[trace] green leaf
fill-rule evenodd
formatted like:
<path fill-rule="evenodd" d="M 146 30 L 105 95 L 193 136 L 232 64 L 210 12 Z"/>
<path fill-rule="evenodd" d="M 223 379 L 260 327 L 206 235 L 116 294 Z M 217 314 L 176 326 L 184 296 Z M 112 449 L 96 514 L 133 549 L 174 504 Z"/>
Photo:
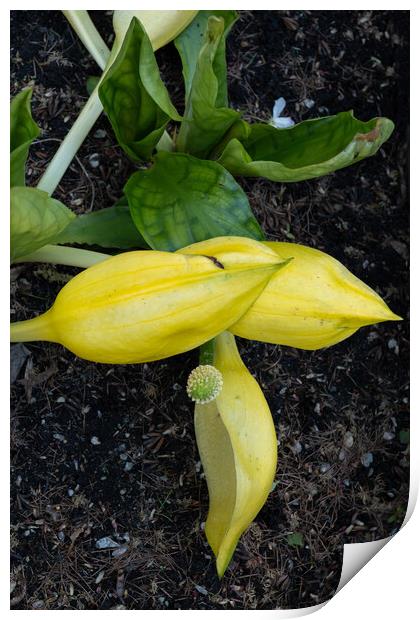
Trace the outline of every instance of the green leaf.
<path fill-rule="evenodd" d="M 48 193 L 34 188 L 22 187 L 13 187 L 11 191 L 11 216 L 10 220 L 11 242 L 11 256 L 12 260 L 25 256 L 47 244 L 55 241 L 59 234 L 75 216 L 71 211 L 60 202 L 50 197 Z"/>
<path fill-rule="evenodd" d="M 224 19 L 224 31 L 214 57 L 213 68 L 215 74 L 218 82 L 218 90 L 216 104 L 218 106 L 228 106 L 227 89 L 227 74 L 225 52 L 225 41 L 228 34 L 237 19 L 237 12 L 233 10 L 219 11 L 212 11 L 200 10 L 197 15 L 191 23 L 174 41 L 176 47 L 181 57 L 185 87 L 185 99 L 188 100 L 196 67 L 199 54 L 204 41 L 209 17 L 213 15 Z"/>
<path fill-rule="evenodd" d="M 124 189 L 129 202 L 132 217 L 142 236 L 153 249 L 173 251 L 196 242 L 219 236 L 230 235 L 245 236 L 260 240 L 264 238 L 260 228 L 250 209 L 247 196 L 229 173 L 215 162 L 199 160 L 187 154 L 161 152 L 156 155 L 154 166 L 147 170 L 141 170 L 133 174 Z"/>
<path fill-rule="evenodd" d="M 25 186 L 25 166 L 28 155 L 30 143 L 41 133 L 39 128 L 32 118 L 30 105 L 32 94 L 32 89 L 28 88 L 23 90 L 12 99 L 10 110 L 10 186 Z"/>
<path fill-rule="evenodd" d="M 204 159 L 210 157 L 213 150 L 232 126 L 240 117 L 239 113 L 226 107 L 220 107 L 226 104 L 226 79 L 221 60 L 222 56 L 224 61 L 225 31 L 224 19 L 210 15 L 203 45 L 197 58 L 183 121 L 179 133 L 176 146 L 177 150 L 187 152 Z M 189 74 L 188 79 L 192 80 Z"/>
<path fill-rule="evenodd" d="M 100 246 L 104 248 L 117 248 L 121 249 L 140 248 L 148 248 L 147 244 L 141 236 L 133 222 L 130 212 L 128 204 L 118 204 L 90 213 L 81 215 L 74 219 L 64 230 L 56 240 L 56 243 L 72 243 L 94 245 Z"/>
<path fill-rule="evenodd" d="M 160 77 L 159 70 L 150 41 L 138 19 L 133 18 L 126 34 L 123 44 L 117 57 L 99 86 L 99 96 L 109 118 L 118 141 L 128 156 L 137 161 L 149 159 L 156 145 L 159 141 L 170 119 L 181 120 L 171 101 L 167 90 Z"/>
<path fill-rule="evenodd" d="M 355 118 L 350 110 L 333 116 L 305 121 L 290 128 L 278 129 L 266 124 L 247 125 L 247 136 L 230 140 L 218 159 L 219 163 L 235 175 L 250 176 L 261 176 L 273 181 L 286 182 L 300 181 L 322 176 L 355 163 L 374 154 L 393 132 L 394 124 L 388 118 L 375 118 L 363 123 Z"/>
<path fill-rule="evenodd" d="M 292 533 L 287 536 L 287 542 L 289 546 L 296 547 L 303 547 L 304 545 L 304 541 L 303 536 L 301 533 L 295 532 L 296 533 Z"/>

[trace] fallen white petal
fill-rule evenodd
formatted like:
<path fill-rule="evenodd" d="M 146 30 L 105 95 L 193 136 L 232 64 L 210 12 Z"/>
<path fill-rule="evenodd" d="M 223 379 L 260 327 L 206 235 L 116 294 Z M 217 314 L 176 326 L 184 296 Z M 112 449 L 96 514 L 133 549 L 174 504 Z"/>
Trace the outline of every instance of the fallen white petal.
<path fill-rule="evenodd" d="M 282 97 L 280 97 L 280 98 L 276 100 L 274 105 L 273 108 L 273 118 L 279 117 L 282 113 L 286 105 L 286 100 Z"/>
<path fill-rule="evenodd" d="M 278 118 L 273 118 L 270 124 L 277 128 L 287 128 L 292 126 L 295 124 L 293 120 L 289 117 L 280 117 Z"/>

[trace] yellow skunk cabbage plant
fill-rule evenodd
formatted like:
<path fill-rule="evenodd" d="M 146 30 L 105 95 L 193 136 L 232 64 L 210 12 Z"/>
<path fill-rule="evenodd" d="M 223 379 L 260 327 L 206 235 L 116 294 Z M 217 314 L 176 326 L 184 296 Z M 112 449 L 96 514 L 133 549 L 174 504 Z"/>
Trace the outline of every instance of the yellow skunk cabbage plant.
<path fill-rule="evenodd" d="M 48 262 L 86 268 L 64 286 L 46 313 L 11 325 L 11 342 L 42 340 L 64 345 L 77 356 L 95 362 L 118 364 L 151 362 L 201 347 L 200 366 L 190 374 L 186 391 L 195 403 L 194 421 L 199 452 L 208 485 L 210 504 L 205 533 L 215 556 L 218 576 L 222 578 L 241 535 L 260 511 L 272 487 L 277 459 L 276 430 L 261 388 L 240 359 L 234 336 L 309 350 L 335 345 L 363 326 L 399 318 L 373 290 L 325 252 L 292 243 L 268 241 L 252 211 L 246 194 L 234 176 L 261 176 L 277 182 L 294 182 L 327 174 L 375 154 L 392 133 L 393 122 L 383 117 L 360 122 L 350 111 L 298 123 L 263 121 L 251 124 L 241 119 L 241 113 L 229 107 L 225 50 L 226 38 L 237 18 L 235 11 L 114 11 L 115 42 L 110 52 L 85 11 L 64 11 L 68 19 L 103 71 L 95 90 L 35 189 L 25 186 L 25 166 L 29 147 L 40 132 L 30 112 L 30 88 L 15 96 L 11 106 L 11 252 L 13 262 Z M 124 194 L 115 205 L 78 216 L 51 195 L 103 107 L 122 151 L 137 167 L 124 184 Z M 175 109 L 159 70 L 154 50 L 172 40 L 181 58 L 186 100 L 183 110 Z M 114 256 L 82 248 L 73 248 L 71 244 L 106 247 Z"/>

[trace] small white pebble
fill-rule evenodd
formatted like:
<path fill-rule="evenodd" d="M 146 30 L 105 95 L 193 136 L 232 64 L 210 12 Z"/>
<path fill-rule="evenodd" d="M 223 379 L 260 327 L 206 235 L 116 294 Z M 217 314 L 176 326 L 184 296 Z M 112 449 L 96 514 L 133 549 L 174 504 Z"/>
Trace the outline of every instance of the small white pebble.
<path fill-rule="evenodd" d="M 343 448 L 342 448 L 339 453 L 338 458 L 340 461 L 344 461 L 346 457 L 346 450 Z"/>
<path fill-rule="evenodd" d="M 43 600 L 37 600 L 32 604 L 32 608 L 37 609 L 43 609 L 45 606 L 45 604 Z"/>
<path fill-rule="evenodd" d="M 390 441 L 394 439 L 395 438 L 395 434 L 393 432 L 385 431 L 383 435 L 383 439 L 386 441 Z"/>
<path fill-rule="evenodd" d="M 344 436 L 343 443 L 345 447 L 349 449 L 353 446 L 354 442 L 354 438 L 351 432 L 349 431 L 347 431 Z"/>
<path fill-rule="evenodd" d="M 93 436 L 90 441 L 92 445 L 100 445 L 101 443 L 99 439 L 97 438 L 99 437 Z"/>
<path fill-rule="evenodd" d="M 303 101 L 304 106 L 308 109 L 310 109 L 315 105 L 315 101 L 311 99 L 308 98 Z"/>
<path fill-rule="evenodd" d="M 328 463 L 322 463 L 320 467 L 320 472 L 322 473 L 326 473 L 331 467 L 332 466 Z"/>
<path fill-rule="evenodd" d="M 388 348 L 393 351 L 397 356 L 399 352 L 399 347 L 397 341 L 393 338 L 392 338 L 388 340 Z"/>
<path fill-rule="evenodd" d="M 71 497 L 74 495 L 74 490 L 70 488 L 69 488 L 67 492 L 68 496 Z"/>
<path fill-rule="evenodd" d="M 97 168 L 99 165 L 99 154 L 97 153 L 93 153 L 89 158 L 89 163 L 92 168 Z"/>
<path fill-rule="evenodd" d="M 96 548 L 101 549 L 118 548 L 120 545 L 113 540 L 112 538 L 108 537 L 104 537 L 102 538 L 97 540 L 95 544 Z"/>
<path fill-rule="evenodd" d="M 112 552 L 112 557 L 119 557 L 123 555 L 128 551 L 128 547 L 124 545 L 116 549 Z"/>
<path fill-rule="evenodd" d="M 55 402 L 60 403 L 64 403 L 66 402 L 66 398 L 63 396 L 61 396 L 55 400 L 57 401 Z"/>
<path fill-rule="evenodd" d="M 370 452 L 366 452 L 368 453 L 363 454 L 361 458 L 361 462 L 364 467 L 369 468 L 373 461 L 373 454 Z"/>
<path fill-rule="evenodd" d="M 100 571 L 100 572 L 97 576 L 95 580 L 95 584 L 99 584 L 102 580 L 105 574 L 105 571 Z"/>

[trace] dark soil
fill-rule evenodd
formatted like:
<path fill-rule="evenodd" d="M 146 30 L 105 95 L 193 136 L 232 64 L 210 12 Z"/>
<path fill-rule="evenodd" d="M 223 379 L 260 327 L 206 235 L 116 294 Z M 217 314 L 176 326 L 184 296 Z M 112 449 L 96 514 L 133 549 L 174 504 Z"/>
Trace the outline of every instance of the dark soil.
<path fill-rule="evenodd" d="M 157 363 L 134 366 L 108 366 L 84 362 L 59 346 L 42 343 L 27 344 L 28 356 L 12 386 L 12 606 L 23 609 L 245 609 L 292 608 L 313 605 L 332 597 L 340 577 L 343 543 L 377 540 L 397 531 L 404 517 L 408 495 L 408 225 L 407 180 L 409 12 L 403 11 L 243 11 L 227 44 L 231 103 L 252 120 L 269 118 L 275 98 L 286 97 L 288 114 L 297 121 L 350 109 L 362 120 L 381 115 L 391 117 L 397 126 L 392 137 L 376 156 L 319 180 L 286 185 L 260 180 L 240 180 L 269 238 L 295 241 L 322 249 L 333 255 L 378 292 L 405 321 L 369 327 L 331 349 L 309 352 L 240 340 L 242 356 L 261 383 L 271 407 L 280 443 L 276 486 L 256 520 L 242 538 L 226 576 L 220 582 L 202 528 L 209 501 L 193 433 L 193 408 L 185 394 L 187 375 L 197 363 L 196 351 Z M 86 78 L 100 73 L 59 12 L 17 11 L 12 12 L 12 94 L 29 84 L 34 84 L 33 112 L 44 133 L 31 150 L 28 183 L 34 185 L 86 99 Z M 58 188 L 56 196 L 78 213 L 107 206 L 117 200 L 133 166 L 120 151 L 106 118 L 100 119 Z M 76 269 L 23 265 L 12 269 L 12 319 L 28 318 L 49 307 L 61 286 Z M 182 100 L 180 66 L 173 45 L 157 53 L 160 66 L 179 108 Z M 96 548 L 96 541 L 107 535 L 128 548 L 121 556 Z M 111 34 L 109 14 L 93 15 L 105 36 Z"/>

